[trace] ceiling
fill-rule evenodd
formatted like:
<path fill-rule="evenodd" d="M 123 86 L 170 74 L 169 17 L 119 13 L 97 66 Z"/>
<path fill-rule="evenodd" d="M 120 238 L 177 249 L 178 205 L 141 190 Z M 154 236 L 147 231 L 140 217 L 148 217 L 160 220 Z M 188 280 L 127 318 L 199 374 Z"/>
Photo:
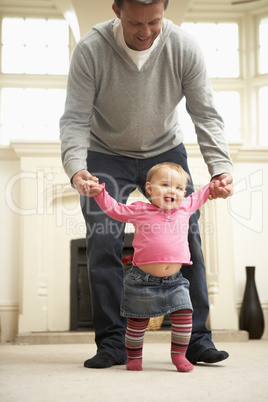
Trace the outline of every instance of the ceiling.
<path fill-rule="evenodd" d="M 206 7 L 215 8 L 213 7 L 221 8 L 225 8 L 230 6 L 235 7 L 255 7 L 259 5 L 267 5 L 268 1 L 266 0 L 207 0 L 170 0 L 170 5 L 172 5 L 172 2 L 185 2 L 190 3 L 191 7 L 199 7 L 203 8 Z M 22 6 L 20 7 L 26 6 L 37 5 L 38 7 L 52 5 L 54 0 L 0 0 L 0 5 L 9 5 Z M 90 3 L 94 4 L 95 0 L 80 0 L 80 3 L 84 2 L 90 4 Z M 234 5 L 235 2 L 239 2 L 241 4 Z M 114 0 L 110 0 L 111 5 Z"/>
<path fill-rule="evenodd" d="M 210 10 L 221 9 L 226 11 L 229 10 L 238 10 L 240 11 L 244 9 L 252 9 L 263 6 L 268 5 L 268 1 L 266 0 L 216 0 L 218 1 L 212 0 L 190 0 L 189 3 L 189 7 L 192 9 L 205 9 Z M 170 0 L 171 2 L 175 0 Z"/>

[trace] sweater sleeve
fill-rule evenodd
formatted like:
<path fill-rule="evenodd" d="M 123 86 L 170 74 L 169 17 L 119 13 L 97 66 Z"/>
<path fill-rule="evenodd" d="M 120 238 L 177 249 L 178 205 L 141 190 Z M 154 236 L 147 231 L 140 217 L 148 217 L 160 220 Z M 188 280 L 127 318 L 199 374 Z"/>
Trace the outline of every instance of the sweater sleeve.
<path fill-rule="evenodd" d="M 137 207 L 136 206 L 137 202 L 130 205 L 126 205 L 118 202 L 112 197 L 108 193 L 105 188 L 104 188 L 102 192 L 98 194 L 95 198 L 95 200 L 102 210 L 109 216 L 119 221 L 124 222 L 132 222 L 135 220 L 136 212 Z M 106 185 L 102 184 L 104 187 Z"/>
<path fill-rule="evenodd" d="M 75 48 L 72 55 L 68 77 L 67 86 L 67 93 L 64 113 L 60 120 L 61 157 L 64 169 L 70 180 L 73 175 L 79 171 L 87 168 L 87 153 L 90 146 L 90 130 L 92 118 L 93 104 L 96 90 L 95 86 L 94 71 L 94 66 L 88 54 L 86 59 L 80 41 Z"/>
<path fill-rule="evenodd" d="M 185 207 L 189 212 L 193 213 L 198 209 L 204 204 L 205 204 L 208 199 L 208 197 L 210 193 L 210 183 L 208 184 L 202 188 L 194 192 L 187 197 L 185 199 Z"/>

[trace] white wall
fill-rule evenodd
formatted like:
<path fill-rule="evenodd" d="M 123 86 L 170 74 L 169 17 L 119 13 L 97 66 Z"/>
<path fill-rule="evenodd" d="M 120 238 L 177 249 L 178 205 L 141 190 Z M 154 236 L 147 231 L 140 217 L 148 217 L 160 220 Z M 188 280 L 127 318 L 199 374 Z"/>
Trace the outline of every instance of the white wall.
<path fill-rule="evenodd" d="M 46 155 L 34 157 L 30 154 L 38 154 L 38 145 L 28 151 L 26 145 L 15 144 L 21 155 L 15 156 L 12 146 L 8 149 L 0 149 L 0 179 L 1 189 L 8 189 L 7 195 L 3 190 L 0 194 L 1 221 L 0 240 L 1 263 L 0 272 L 0 316 L 2 329 L 1 342 L 13 341 L 18 327 L 18 316 L 21 331 L 34 331 L 42 321 L 42 330 L 68 330 L 69 326 L 70 244 L 70 239 L 84 237 L 84 228 L 82 216 L 78 209 L 75 194 L 67 189 L 68 181 L 62 172 L 58 150 L 51 155 L 48 144 Z M 220 233 L 218 247 L 220 255 L 228 254 L 227 260 L 232 267 L 226 267 L 226 276 L 230 282 L 230 291 L 235 293 L 233 309 L 240 309 L 245 283 L 245 265 L 256 265 L 256 282 L 265 317 L 266 324 L 268 320 L 268 271 L 266 266 L 268 218 L 267 214 L 268 196 L 267 184 L 268 170 L 268 150 L 257 154 L 250 150 L 236 150 L 233 154 L 235 169 L 234 173 L 236 192 L 232 199 L 218 202 L 220 210 L 228 219 L 228 227 L 219 215 L 217 220 Z M 37 186 L 37 178 L 30 179 L 29 173 L 33 172 L 34 164 L 44 172 L 46 181 L 46 199 L 50 200 L 45 209 L 29 216 L 23 216 L 16 212 L 16 207 L 29 209 L 35 207 L 38 195 Z M 188 146 L 189 162 L 194 178 L 198 182 L 201 169 L 196 167 L 198 147 Z M 226 329 L 234 328 L 233 323 L 224 317 L 224 304 L 220 299 L 222 313 L 212 319 L 222 328 L 223 321 Z M 19 161 L 20 157 L 25 160 L 22 164 L 27 170 L 27 179 L 22 180 L 24 190 L 19 198 L 20 181 L 16 179 L 21 167 Z M 224 289 L 224 297 L 229 301 L 230 295 L 222 274 L 225 270 L 222 261 L 218 261 L 221 273 L 219 285 Z M 216 293 L 210 301 L 217 307 L 219 300 Z M 54 180 L 50 180 L 49 173 L 53 163 Z M 31 312 L 39 311 L 38 319 L 32 316 Z M 230 235 L 233 239 L 233 248 L 226 244 L 230 244 Z M 62 195 L 67 195 L 62 206 Z M 268 338 L 267 327 L 263 337 Z M 59 216 L 64 220 L 59 224 Z M 228 234 L 225 242 L 225 229 Z M 46 309 L 50 309 L 50 313 L 46 314 Z M 39 205 L 43 208 L 42 199 Z M 45 148 L 41 146 L 40 153 Z"/>
<path fill-rule="evenodd" d="M 268 272 L 267 268 L 268 246 L 268 211 L 267 207 L 268 203 L 268 164 L 266 157 L 266 162 L 242 163 L 236 163 L 234 172 L 235 184 L 235 193 L 228 203 L 230 213 L 233 219 L 234 259 L 235 285 L 236 295 L 238 307 L 240 308 L 244 292 L 246 278 L 245 269 L 246 266 L 256 266 L 255 279 L 258 292 L 265 315 L 266 326 L 264 336 L 268 339 Z"/>
<path fill-rule="evenodd" d="M 268 149 L 262 151 L 245 149 L 233 154 L 235 165 L 234 175 L 236 186 L 236 192 L 232 199 L 225 203 L 232 220 L 233 249 L 227 250 L 231 256 L 234 281 L 236 307 L 239 311 L 242 299 L 245 283 L 245 265 L 256 265 L 256 283 L 265 316 L 266 326 L 264 337 L 268 338 L 268 274 L 267 265 L 268 213 L 267 209 L 268 201 L 267 187 L 268 167 Z M 24 257 L 21 251 L 21 244 L 25 240 L 22 236 L 21 216 L 12 211 L 5 197 L 5 188 L 12 179 L 20 170 L 20 161 L 11 147 L 6 149 L 0 147 L 0 209 L 1 213 L 0 232 L 0 253 L 1 257 L 0 270 L 0 314 L 1 336 L 2 342 L 12 341 L 17 331 L 18 314 L 23 311 L 22 295 L 20 290 L 23 280 L 20 268 Z M 89 28 L 93 23 L 114 17 L 111 8 L 112 1 L 104 0 L 108 8 L 104 17 L 103 10 L 94 9 L 94 16 L 91 12 Z M 170 6 L 166 16 L 176 23 L 181 22 L 176 19 L 180 14 Z M 11 196 L 11 202 L 19 202 L 18 195 L 19 187 L 15 184 L 14 192 Z M 55 312 L 55 320 L 51 318 L 51 328 L 56 328 L 57 316 L 61 312 Z M 198 15 L 199 11 L 192 1 L 190 13 Z M 68 273 L 64 273 L 64 287 L 68 288 Z M 51 215 L 48 220 L 48 227 L 53 227 L 53 218 Z M 208 6 L 210 11 L 216 4 L 211 1 Z M 78 215 L 77 220 L 79 229 L 81 222 L 81 216 Z M 63 235 L 62 229 L 57 229 L 57 233 Z M 68 261 L 69 255 L 64 255 L 64 261 Z M 203 8 L 203 12 L 207 15 L 207 9 Z M 81 237 L 79 232 L 73 237 Z M 53 256 L 49 256 L 48 261 L 53 260 Z M 53 3 L 66 3 L 61 0 Z M 23 224 L 27 226 L 27 218 Z M 57 267 L 53 265 L 53 269 Z"/>

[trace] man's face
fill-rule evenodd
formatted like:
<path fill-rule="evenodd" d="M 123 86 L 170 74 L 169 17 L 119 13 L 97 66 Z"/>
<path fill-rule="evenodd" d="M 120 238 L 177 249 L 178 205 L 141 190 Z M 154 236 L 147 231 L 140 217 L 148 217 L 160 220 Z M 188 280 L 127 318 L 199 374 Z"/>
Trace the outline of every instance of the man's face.
<path fill-rule="evenodd" d="M 123 2 L 122 9 L 119 11 L 113 3 L 113 9 L 115 13 L 121 20 L 125 41 L 128 47 L 134 50 L 139 51 L 145 50 L 150 48 L 156 38 L 159 34 L 161 30 L 164 13 L 164 4 L 163 2 L 146 5 L 139 3 L 135 3 Z"/>

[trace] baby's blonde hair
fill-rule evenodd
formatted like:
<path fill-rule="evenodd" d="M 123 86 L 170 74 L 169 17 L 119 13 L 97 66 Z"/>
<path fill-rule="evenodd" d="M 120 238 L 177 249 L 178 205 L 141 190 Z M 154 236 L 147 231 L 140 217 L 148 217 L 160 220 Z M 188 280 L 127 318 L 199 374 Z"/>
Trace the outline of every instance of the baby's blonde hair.
<path fill-rule="evenodd" d="M 155 165 L 148 171 L 147 175 L 146 182 L 150 182 L 153 176 L 157 173 L 160 168 L 165 167 L 176 171 L 184 177 L 186 181 L 186 186 L 190 180 L 190 177 L 188 173 L 179 165 L 175 163 L 171 162 L 164 162 Z M 146 192 L 147 197 L 150 195 Z"/>

